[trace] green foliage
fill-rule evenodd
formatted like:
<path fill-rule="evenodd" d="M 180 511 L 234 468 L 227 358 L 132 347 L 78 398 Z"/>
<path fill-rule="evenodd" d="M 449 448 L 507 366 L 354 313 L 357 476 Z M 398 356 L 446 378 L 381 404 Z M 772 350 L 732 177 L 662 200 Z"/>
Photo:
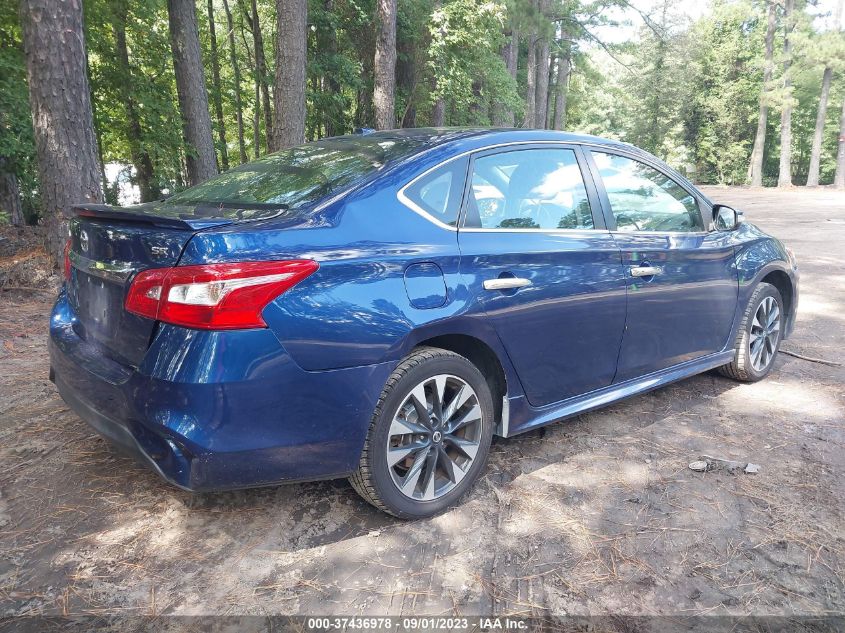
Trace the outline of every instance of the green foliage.
<path fill-rule="evenodd" d="M 577 57 L 570 91 L 569 128 L 623 140 L 648 149 L 701 183 L 744 184 L 756 131 L 764 62 L 764 44 L 767 4 L 750 0 L 718 0 L 710 11 L 689 26 L 672 15 L 672 4 L 658 4 L 649 25 L 643 27 L 636 45 L 616 45 L 606 50 L 593 47 L 585 56 Z M 784 92 L 782 59 L 783 27 L 779 28 L 775 43 L 774 78 L 767 100 L 769 111 L 764 161 L 764 181 L 773 185 L 777 180 L 781 109 L 788 99 L 793 105 L 793 171 L 795 183 L 806 179 L 824 64 L 845 64 L 845 56 L 837 49 L 843 33 L 814 34 L 809 18 L 799 13 L 793 35 L 794 57 L 790 75 L 793 85 L 789 92 Z M 832 182 L 842 97 L 841 76 L 835 73 L 824 136 L 821 183 Z"/>
<path fill-rule="evenodd" d="M 506 18 L 506 9 L 503 4 L 487 0 L 448 0 L 431 13 L 429 59 L 428 68 L 433 78 L 429 99 L 431 105 L 436 99 L 449 97 L 449 123 L 453 125 L 482 125 L 490 123 L 489 105 L 492 99 L 512 109 L 519 109 L 520 102 L 513 79 L 509 75 L 500 53 L 504 40 L 503 34 Z"/>
<path fill-rule="evenodd" d="M 708 46 L 696 47 L 694 74 L 690 87 L 689 109 L 684 114 L 686 140 L 692 149 L 697 181 L 740 184 L 745 181 L 756 125 L 761 79 L 755 71 L 762 48 L 765 24 L 760 15 L 755 14 L 749 2 L 719 2 L 712 14 L 696 23 L 690 34 L 690 43 L 708 41 Z"/>
<path fill-rule="evenodd" d="M 182 143 L 181 122 L 176 95 L 165 0 L 134 0 L 127 3 L 126 37 L 129 52 L 130 76 L 125 76 L 116 62 L 116 44 L 114 23 L 121 0 L 87 0 L 86 5 L 86 30 L 89 70 L 96 129 L 104 163 L 128 163 L 133 159 L 128 137 L 129 124 L 125 104 L 127 95 L 137 104 L 136 111 L 140 120 L 142 140 L 139 149 L 147 152 L 152 159 L 157 189 L 163 191 L 179 187 L 182 181 Z"/>
<path fill-rule="evenodd" d="M 398 0 L 396 112 L 399 125 L 430 125 L 433 104 L 444 101 L 447 125 L 490 125 L 494 107 L 514 112 L 519 124 L 524 108 L 529 33 L 549 43 L 553 58 L 568 56 L 572 68 L 567 88 L 567 129 L 629 141 L 654 153 L 700 182 L 744 183 L 755 134 L 762 83 L 767 4 L 765 0 L 718 0 L 692 23 L 668 0 L 653 0 L 650 9 L 639 14 L 623 0 Z M 177 191 L 184 186 L 184 150 L 169 38 L 166 0 L 85 0 L 86 34 L 96 131 L 102 160 L 123 166 L 124 174 L 135 173 L 140 154 L 150 155 L 154 191 Z M 375 46 L 375 0 L 309 0 L 306 106 L 306 135 L 309 140 L 373 125 L 373 61 Z M 809 14 L 815 4 L 798 1 L 793 39 L 794 59 L 789 75 L 792 87 L 783 89 L 783 9 L 778 9 L 778 30 L 764 160 L 764 179 L 771 184 L 777 178 L 780 112 L 785 103 L 793 104 L 793 169 L 795 183 L 806 177 L 823 72 L 829 66 L 834 74 L 821 157 L 821 183 L 832 181 L 842 100 L 845 96 L 845 38 L 842 31 L 815 32 Z M 251 0 L 227 0 L 233 19 L 234 52 L 223 0 L 212 0 L 228 158 L 232 167 L 240 162 L 237 122 L 236 78 L 231 58 L 233 52 L 240 71 L 240 95 L 244 143 L 249 159 L 264 153 L 266 126 L 255 88 L 256 62 L 251 22 Z M 14 2 L 0 4 L 0 159 L 19 179 L 25 211 L 32 214 L 37 207 L 37 171 L 19 22 Z M 273 91 L 276 8 L 274 0 L 257 0 L 269 86 Z M 209 95 L 213 94 L 207 0 L 196 3 Z M 509 74 L 502 53 L 513 28 L 520 33 L 517 79 Z M 115 26 L 125 10 L 129 71 L 118 64 Z M 634 42 L 606 36 L 620 26 L 632 31 L 630 23 L 615 22 L 622 13 L 641 27 Z M 117 202 L 117 181 L 104 183 L 107 199 Z M 549 109 L 554 107 L 556 73 L 552 64 Z M 140 127 L 133 136 L 128 105 L 132 106 Z"/>
<path fill-rule="evenodd" d="M 25 60 L 23 53 L 20 28 L 15 3 L 0 3 L 0 162 L 4 169 L 11 171 L 18 178 L 24 213 L 30 220 L 34 220 L 37 207 L 37 170 L 35 158 L 35 148 L 26 80 Z"/>
<path fill-rule="evenodd" d="M 374 5 L 373 1 L 337 0 L 328 3 L 324 0 L 312 0 L 309 6 L 309 22 L 311 29 L 308 42 L 309 54 L 308 58 L 306 99 L 307 103 L 306 121 L 307 137 L 312 140 L 330 134 L 337 135 L 349 133 L 356 125 L 371 124 L 369 117 L 364 121 L 356 121 L 356 106 L 363 91 L 372 89 L 372 81 L 365 76 L 364 69 L 367 55 L 374 55 L 374 37 L 368 32 Z"/>

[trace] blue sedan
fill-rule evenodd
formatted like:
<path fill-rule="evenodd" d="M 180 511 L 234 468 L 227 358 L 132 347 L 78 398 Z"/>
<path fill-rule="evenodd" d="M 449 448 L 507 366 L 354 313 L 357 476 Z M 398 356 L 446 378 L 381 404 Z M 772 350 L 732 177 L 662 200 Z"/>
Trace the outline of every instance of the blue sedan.
<path fill-rule="evenodd" d="M 266 156 L 160 202 L 119 209 L 85 204 L 74 209 L 65 261 L 66 281 L 53 308 L 50 330 L 51 376 L 67 404 L 102 435 L 131 450 L 171 483 L 186 490 L 209 491 L 347 476 L 364 499 L 394 516 L 409 518 L 430 516 L 457 502 L 483 471 L 493 434 L 509 437 L 711 369 L 741 381 L 759 381 L 771 371 L 780 343 L 793 329 L 798 299 L 798 275 L 793 253 L 726 206 L 714 204 L 682 176 L 651 155 L 628 144 L 594 137 L 534 130 L 414 129 L 330 138 Z"/>

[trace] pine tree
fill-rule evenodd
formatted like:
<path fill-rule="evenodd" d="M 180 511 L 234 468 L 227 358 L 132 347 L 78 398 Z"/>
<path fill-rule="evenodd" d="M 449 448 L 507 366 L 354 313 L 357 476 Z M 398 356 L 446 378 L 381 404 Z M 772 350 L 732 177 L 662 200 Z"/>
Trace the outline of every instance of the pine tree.
<path fill-rule="evenodd" d="M 373 100 L 375 111 L 375 123 L 377 130 L 391 129 L 395 127 L 394 101 L 395 85 L 396 51 L 396 0 L 377 0 L 377 17 L 376 22 L 377 34 L 374 64 L 374 75 L 375 79 Z"/>
<path fill-rule="evenodd" d="M 748 171 L 748 179 L 751 185 L 759 187 L 763 185 L 763 163 L 768 120 L 768 113 L 773 69 L 774 41 L 777 24 L 777 8 L 776 3 L 770 0 L 767 13 L 767 29 L 765 39 L 765 54 L 763 80 L 759 102 L 759 109 L 756 133 Z"/>
<path fill-rule="evenodd" d="M 103 201 L 86 62 L 85 38 L 82 6 L 81 2 L 58 2 L 54 0 L 21 0 L 20 7 L 34 135 L 36 144 L 41 200 L 46 228 L 46 248 L 55 263 L 60 261 L 67 235 L 67 229 L 63 214 L 74 204 L 88 202 L 99 203 Z"/>
<path fill-rule="evenodd" d="M 307 0 L 276 0 L 277 14 L 277 30 L 275 50 L 276 63 L 274 96 L 275 104 L 274 135 L 277 150 L 304 143 L 305 127 L 306 52 Z"/>
<path fill-rule="evenodd" d="M 780 161 L 778 183 L 779 188 L 792 187 L 792 121 L 793 105 L 791 69 L 792 61 L 792 32 L 794 28 L 794 0 L 785 0 L 785 11 L 784 15 L 785 31 L 783 50 L 783 80 L 784 94 L 781 114 L 780 147 Z"/>
<path fill-rule="evenodd" d="M 195 5 L 193 0 L 168 0 L 168 14 L 178 99 L 183 122 L 184 139 L 187 146 L 186 153 L 187 177 L 189 185 L 195 185 L 217 174 L 216 157 L 214 149 L 205 80 L 200 48 Z"/>

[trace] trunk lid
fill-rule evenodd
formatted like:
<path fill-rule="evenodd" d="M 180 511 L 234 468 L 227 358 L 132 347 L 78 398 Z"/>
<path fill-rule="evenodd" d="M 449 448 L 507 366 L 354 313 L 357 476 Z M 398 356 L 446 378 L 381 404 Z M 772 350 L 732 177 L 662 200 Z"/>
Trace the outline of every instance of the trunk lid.
<path fill-rule="evenodd" d="M 142 270 L 176 265 L 187 243 L 200 230 L 237 223 L 272 218 L 288 212 L 283 206 L 255 204 L 246 209 L 244 204 L 203 204 L 179 205 L 162 201 L 122 208 L 90 204 L 74 206 L 70 220 L 70 249 L 68 255 L 72 264 L 71 278 L 67 283 L 68 297 L 78 316 L 73 328 L 79 336 L 96 347 L 107 356 L 123 364 L 137 367 L 149 346 L 156 326 L 156 321 L 127 312 L 124 308 L 125 297 L 134 274 Z"/>

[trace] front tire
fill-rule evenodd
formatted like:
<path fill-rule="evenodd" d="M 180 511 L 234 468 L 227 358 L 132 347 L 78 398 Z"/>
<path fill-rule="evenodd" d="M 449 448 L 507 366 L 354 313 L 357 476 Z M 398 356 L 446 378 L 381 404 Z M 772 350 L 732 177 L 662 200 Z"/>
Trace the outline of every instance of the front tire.
<path fill-rule="evenodd" d="M 383 511 L 400 518 L 423 518 L 432 516 L 455 504 L 471 487 L 484 467 L 488 456 L 494 427 L 494 408 L 490 390 L 483 375 L 468 359 L 440 348 L 423 347 L 417 349 L 401 362 L 388 380 L 376 407 L 357 471 L 350 479 L 352 486 L 367 501 Z"/>
<path fill-rule="evenodd" d="M 785 313 L 781 294 L 775 286 L 767 283 L 760 283 L 753 292 L 743 316 L 735 344 L 735 356 L 732 362 L 719 368 L 721 374 L 742 382 L 756 382 L 766 377 L 772 369 L 782 338 L 782 329 Z"/>

